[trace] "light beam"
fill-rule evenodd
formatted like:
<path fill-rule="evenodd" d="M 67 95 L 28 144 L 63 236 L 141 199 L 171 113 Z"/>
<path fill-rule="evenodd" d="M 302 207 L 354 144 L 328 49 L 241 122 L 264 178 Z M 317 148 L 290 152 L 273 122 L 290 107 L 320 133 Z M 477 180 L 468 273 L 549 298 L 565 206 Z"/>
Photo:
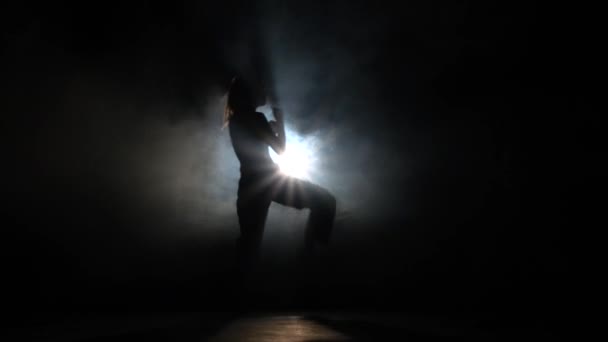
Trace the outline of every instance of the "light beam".
<path fill-rule="evenodd" d="M 283 154 L 280 155 L 276 154 L 271 148 L 270 153 L 272 160 L 279 165 L 281 172 L 287 175 L 298 178 L 309 180 L 315 163 L 314 138 L 312 137 L 302 137 L 296 134 L 292 131 L 286 128 L 286 148 Z"/>

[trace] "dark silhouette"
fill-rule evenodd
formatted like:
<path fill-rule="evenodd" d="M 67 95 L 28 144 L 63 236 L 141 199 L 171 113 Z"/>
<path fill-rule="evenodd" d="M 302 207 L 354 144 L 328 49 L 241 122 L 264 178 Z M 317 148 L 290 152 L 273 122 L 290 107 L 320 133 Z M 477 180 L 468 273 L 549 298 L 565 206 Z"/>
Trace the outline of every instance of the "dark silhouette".
<path fill-rule="evenodd" d="M 238 189 L 237 211 L 241 234 L 237 243 L 239 265 L 243 267 L 252 266 L 257 257 L 270 204 L 274 202 L 299 209 L 307 208 L 311 209 L 305 232 L 305 250 L 310 251 L 316 242 L 324 243 L 328 242 L 336 210 L 336 199 L 327 190 L 310 182 L 281 174 L 278 167 L 270 157 L 268 146 L 281 155 L 285 148 L 285 134 L 282 111 L 273 106 L 273 113 L 275 120 L 268 122 L 263 114 L 255 111 L 256 108 L 266 104 L 266 91 L 261 87 L 255 87 L 241 78 L 235 78 L 231 85 L 225 115 L 225 125 L 229 125 L 229 131 L 233 147 L 240 164 L 240 177 Z"/>

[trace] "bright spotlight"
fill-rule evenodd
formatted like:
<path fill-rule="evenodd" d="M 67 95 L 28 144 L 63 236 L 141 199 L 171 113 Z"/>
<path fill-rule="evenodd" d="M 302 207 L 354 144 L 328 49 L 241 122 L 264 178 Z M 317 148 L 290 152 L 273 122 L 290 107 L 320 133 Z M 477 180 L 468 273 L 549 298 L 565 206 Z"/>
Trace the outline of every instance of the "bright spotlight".
<path fill-rule="evenodd" d="M 270 148 L 270 155 L 274 162 L 278 164 L 282 173 L 294 177 L 304 179 L 309 179 L 314 163 L 314 154 L 312 138 L 306 139 L 299 136 L 286 128 L 286 148 L 283 154 L 278 155 Z"/>

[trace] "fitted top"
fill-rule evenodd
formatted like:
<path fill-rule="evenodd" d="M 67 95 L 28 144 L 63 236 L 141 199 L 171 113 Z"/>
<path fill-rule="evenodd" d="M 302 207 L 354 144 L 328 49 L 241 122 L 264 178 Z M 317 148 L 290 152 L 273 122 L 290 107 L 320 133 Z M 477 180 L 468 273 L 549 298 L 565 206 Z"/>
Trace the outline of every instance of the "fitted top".
<path fill-rule="evenodd" d="M 272 160 L 268 151 L 269 146 L 266 137 L 275 135 L 264 115 L 259 112 L 254 112 L 250 113 L 239 113 L 231 118 L 229 124 L 229 131 L 233 147 L 240 164 L 241 176 L 253 176 L 275 171 L 279 168 Z"/>

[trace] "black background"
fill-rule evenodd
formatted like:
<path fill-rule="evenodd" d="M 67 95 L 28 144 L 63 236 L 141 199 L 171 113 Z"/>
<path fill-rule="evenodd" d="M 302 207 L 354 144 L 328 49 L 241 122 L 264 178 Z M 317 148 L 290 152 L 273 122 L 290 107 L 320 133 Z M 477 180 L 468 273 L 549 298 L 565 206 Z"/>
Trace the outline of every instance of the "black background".
<path fill-rule="evenodd" d="M 132 184 L 139 171 L 152 168 L 129 147 L 150 142 L 144 127 L 156 119 L 170 127 L 211 117 L 219 126 L 221 114 L 192 111 L 222 94 L 234 73 L 241 72 L 263 51 L 265 29 L 268 22 L 291 29 L 282 33 L 288 52 L 313 65 L 308 86 L 294 91 L 308 117 L 291 117 L 302 134 L 324 127 L 349 128 L 336 143 L 336 159 L 366 174 L 371 199 L 366 219 L 353 219 L 333 237 L 341 241 L 330 260 L 311 273 L 271 263 L 257 293 L 259 308 L 360 310 L 383 309 L 413 312 L 481 313 L 555 322 L 561 320 L 575 301 L 572 272 L 575 241 L 591 221 L 595 149 L 600 40 L 594 10 L 550 4 L 477 1 L 458 2 L 427 1 L 406 5 L 351 1 L 290 4 L 186 1 L 160 4 L 130 3 L 2 3 L 2 76 L 3 166 L 3 284 L 3 303 L 26 316 L 39 311 L 95 311 L 232 310 L 238 305 L 230 288 L 230 266 L 235 228 L 217 241 L 187 239 L 169 243 L 160 238 L 141 238 L 156 226 L 165 225 L 166 212 L 154 202 L 139 201 L 147 196 L 141 184 Z M 343 193 L 355 197 L 364 180 L 351 182 Z M 294 295 L 277 289 L 297 287 L 303 277 L 308 285 Z M 119 166 L 113 156 L 119 154 L 132 164 Z M 98 115 L 120 107 L 120 115 Z M 201 222 L 201 227 L 222 222 Z M 113 177 L 127 172 L 131 178 Z"/>

